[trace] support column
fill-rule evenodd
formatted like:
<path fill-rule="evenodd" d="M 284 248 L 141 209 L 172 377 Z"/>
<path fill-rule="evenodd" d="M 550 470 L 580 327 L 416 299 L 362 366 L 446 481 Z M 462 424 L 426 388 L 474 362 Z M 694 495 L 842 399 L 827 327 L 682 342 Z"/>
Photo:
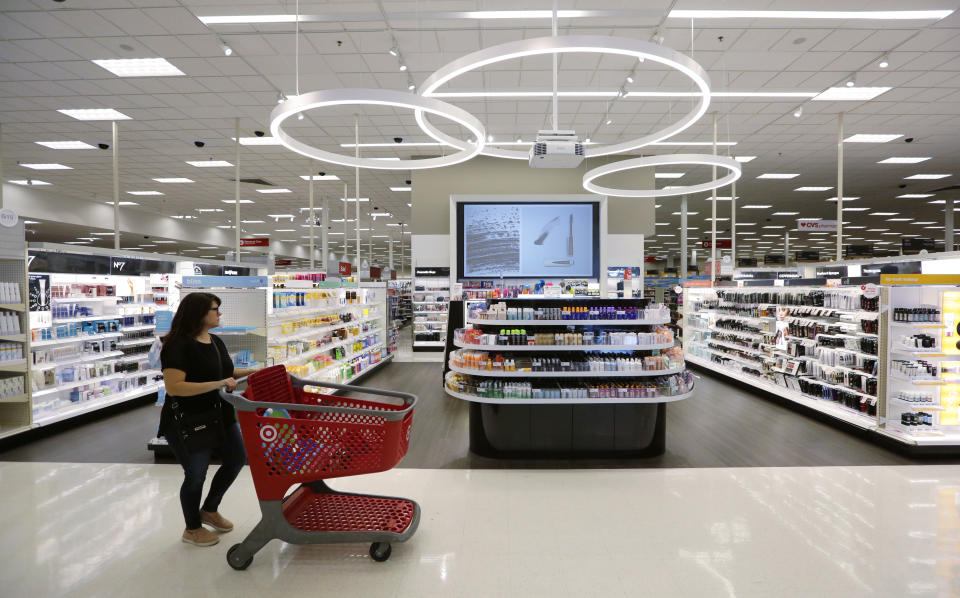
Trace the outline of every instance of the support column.
<path fill-rule="evenodd" d="M 837 181 L 837 228 L 836 261 L 840 262 L 843 258 L 842 250 L 843 224 L 843 165 L 844 155 L 843 138 L 844 134 L 843 119 L 842 111 L 838 116 L 838 136 Z"/>
<path fill-rule="evenodd" d="M 789 265 L 789 245 L 790 239 L 789 230 L 785 231 L 785 236 L 784 243 L 785 241 L 784 250 L 784 265 Z"/>
<path fill-rule="evenodd" d="M 394 241 L 392 237 L 388 239 L 388 266 L 391 271 L 394 269 L 394 262 L 393 247 Z"/>
<path fill-rule="evenodd" d="M 3 199 L 3 184 L 5 180 L 3 174 L 3 153 L 2 130 L 2 123 L 0 123 L 0 209 L 4 208 Z"/>
<path fill-rule="evenodd" d="M 947 198 L 945 201 L 945 234 L 944 238 L 945 244 L 944 250 L 948 252 L 953 251 L 954 239 L 954 198 Z"/>
<path fill-rule="evenodd" d="M 325 196 L 322 200 L 322 223 L 321 236 L 322 257 L 323 272 L 330 272 L 328 238 L 330 222 L 329 211 L 329 198 Z"/>
<path fill-rule="evenodd" d="M 241 234 L 240 225 L 240 118 L 235 116 L 235 181 L 234 204 L 235 208 L 234 212 L 235 250 L 235 260 L 239 265 L 240 259 L 240 238 Z"/>
<path fill-rule="evenodd" d="M 315 267 L 315 225 L 314 202 L 314 180 L 313 169 L 309 167 L 313 166 L 312 162 L 308 162 L 308 185 L 309 217 L 309 236 L 310 240 L 309 247 L 309 265 L 311 272 Z"/>
<path fill-rule="evenodd" d="M 737 252 L 736 247 L 737 241 L 736 218 L 736 206 L 737 202 L 736 185 L 735 180 L 732 184 L 731 197 L 731 223 L 730 227 L 732 256 L 733 267 L 737 268 Z"/>
<path fill-rule="evenodd" d="M 715 285 L 717 257 L 717 239 L 716 235 L 717 229 L 717 191 L 715 187 L 712 191 L 711 249 L 711 256 L 710 275 L 711 287 Z M 713 155 L 717 156 L 717 112 L 713 112 Z M 717 178 L 716 165 L 712 166 L 712 180 L 715 182 Z"/>
<path fill-rule="evenodd" d="M 113 177 L 114 223 L 114 250 L 120 250 L 120 228 L 119 224 L 120 220 L 119 203 L 120 199 L 119 184 L 118 125 L 118 121 L 112 121 L 112 157 Z M 0 181 L 0 186 L 2 186 L 2 181 Z"/>
<path fill-rule="evenodd" d="M 356 207 L 355 214 L 356 218 L 355 225 L 356 249 L 356 267 L 359 272 L 361 263 L 360 260 L 360 176 L 359 166 L 355 170 L 355 203 Z M 360 155 L 359 138 L 359 130 L 358 117 L 355 117 L 355 157 L 359 159 Z"/>
<path fill-rule="evenodd" d="M 680 272 L 679 275 L 681 279 L 687 277 L 688 263 L 687 228 L 687 222 L 688 200 L 687 195 L 683 195 L 681 201 L 681 228 L 680 232 L 681 258 Z"/>

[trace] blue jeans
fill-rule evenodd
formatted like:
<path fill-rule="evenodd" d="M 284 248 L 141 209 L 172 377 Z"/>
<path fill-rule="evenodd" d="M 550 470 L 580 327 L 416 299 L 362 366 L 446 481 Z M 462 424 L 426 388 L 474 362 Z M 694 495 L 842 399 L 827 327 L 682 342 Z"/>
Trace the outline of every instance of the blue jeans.
<path fill-rule="evenodd" d="M 206 499 L 201 508 L 201 500 L 205 479 L 212 455 L 211 449 L 189 453 L 176 432 L 165 435 L 169 445 L 184 470 L 185 478 L 180 490 L 180 499 L 187 530 L 201 528 L 200 509 L 207 512 L 216 512 L 223 497 L 246 463 L 246 456 L 239 424 L 235 423 L 225 427 L 225 443 L 218 448 L 222 459 L 222 464 L 218 469 L 213 479 Z"/>

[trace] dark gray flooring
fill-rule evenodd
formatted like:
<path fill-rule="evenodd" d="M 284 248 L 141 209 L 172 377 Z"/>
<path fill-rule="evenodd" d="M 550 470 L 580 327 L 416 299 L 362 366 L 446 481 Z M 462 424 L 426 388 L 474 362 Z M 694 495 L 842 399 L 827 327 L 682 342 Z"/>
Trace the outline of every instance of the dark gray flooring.
<path fill-rule="evenodd" d="M 440 363 L 391 363 L 364 381 L 365 385 L 414 393 L 419 397 L 410 449 L 400 467 L 415 468 L 535 468 L 608 467 L 720 467 L 889 465 L 936 463 L 960 463 L 960 458 L 916 458 L 902 455 L 861 437 L 755 395 L 710 374 L 700 374 L 697 397 L 667 406 L 667 453 L 651 459 L 528 460 L 497 460 L 475 456 L 468 451 L 468 404 L 446 396 L 441 389 Z M 154 405 L 142 405 L 0 452 L 0 461 L 102 462 L 153 463 L 153 455 L 146 450 L 146 440 L 154 434 L 160 410 Z"/>

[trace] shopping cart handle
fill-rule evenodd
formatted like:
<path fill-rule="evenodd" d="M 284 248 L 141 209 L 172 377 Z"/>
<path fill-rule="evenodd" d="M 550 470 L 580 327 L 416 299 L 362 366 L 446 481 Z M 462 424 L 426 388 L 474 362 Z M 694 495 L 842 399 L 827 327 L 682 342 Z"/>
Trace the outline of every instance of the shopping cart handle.
<path fill-rule="evenodd" d="M 376 389 L 368 389 L 361 387 L 345 387 L 373 394 L 381 394 L 389 396 L 396 396 L 404 399 L 405 408 L 397 411 L 386 411 L 379 409 L 371 409 L 290 403 L 250 401 L 241 395 L 220 389 L 220 397 L 239 411 L 251 412 L 260 409 L 281 409 L 321 413 L 336 413 L 340 414 L 382 418 L 388 421 L 395 421 L 402 420 L 413 408 L 417 401 L 417 397 L 411 394 L 386 391 L 372 392 Z M 319 386 L 310 380 L 308 385 Z M 340 387 L 345 385 L 335 385 Z"/>
<path fill-rule="evenodd" d="M 291 381 L 294 387 L 301 388 L 305 386 L 325 387 L 329 387 L 341 390 L 357 392 L 368 394 L 386 396 L 404 399 L 405 405 L 411 406 L 416 403 L 417 397 L 413 394 L 352 385 L 348 385 L 330 382 L 322 382 L 290 376 Z"/>

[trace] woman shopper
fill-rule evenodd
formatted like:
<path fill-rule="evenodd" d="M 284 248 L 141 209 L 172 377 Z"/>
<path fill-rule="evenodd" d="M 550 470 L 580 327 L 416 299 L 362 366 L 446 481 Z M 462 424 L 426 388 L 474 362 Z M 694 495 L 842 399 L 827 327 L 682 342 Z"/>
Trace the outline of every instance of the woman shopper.
<path fill-rule="evenodd" d="M 211 546 L 219 542 L 218 536 L 204 528 L 205 524 L 220 532 L 230 532 L 234 525 L 218 513 L 219 503 L 247 461 L 242 438 L 233 407 L 220 399 L 219 392 L 221 386 L 233 391 L 237 386 L 236 377 L 248 376 L 254 369 L 234 367 L 223 341 L 208 332 L 219 325 L 221 300 L 211 293 L 193 292 L 183 298 L 172 321 L 169 333 L 162 339 L 161 364 L 167 396 L 161 412 L 160 433 L 165 436 L 178 461 L 184 469 L 185 478 L 180 490 L 180 500 L 186 525 L 181 541 L 199 546 Z M 203 487 L 212 453 L 216 448 L 223 460 L 213 479 L 206 499 L 201 506 Z"/>

